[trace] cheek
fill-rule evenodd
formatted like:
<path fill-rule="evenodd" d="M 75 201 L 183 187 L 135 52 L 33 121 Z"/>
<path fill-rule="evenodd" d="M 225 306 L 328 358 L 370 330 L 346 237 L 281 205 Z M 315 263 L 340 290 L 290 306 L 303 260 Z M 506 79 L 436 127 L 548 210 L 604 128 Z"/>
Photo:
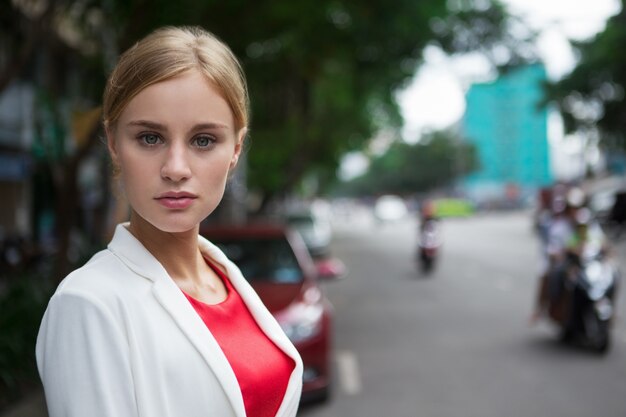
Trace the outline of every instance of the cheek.
<path fill-rule="evenodd" d="M 120 154 L 118 159 L 122 173 L 125 179 L 133 179 L 137 173 L 141 174 L 142 170 L 137 168 L 143 165 L 143 161 L 139 158 L 135 158 L 131 155 L 125 153 Z"/>
<path fill-rule="evenodd" d="M 224 178 L 228 176 L 231 166 L 232 160 L 234 156 L 232 149 L 222 149 L 210 155 L 198 158 L 195 162 L 196 172 L 201 173 L 202 178 L 211 179 L 217 182 L 221 182 Z"/>
<path fill-rule="evenodd" d="M 209 164 L 205 162 L 199 171 L 201 176 L 205 182 L 210 182 L 214 184 L 221 184 L 226 182 L 230 169 L 230 160 L 220 159 Z"/>
<path fill-rule="evenodd" d="M 147 184 L 147 181 L 156 174 L 158 176 L 158 161 L 151 158 L 142 157 L 132 152 L 120 152 L 118 155 L 118 162 L 121 172 L 121 177 L 128 191 L 129 188 L 136 188 L 135 185 L 141 186 L 143 184 Z"/>

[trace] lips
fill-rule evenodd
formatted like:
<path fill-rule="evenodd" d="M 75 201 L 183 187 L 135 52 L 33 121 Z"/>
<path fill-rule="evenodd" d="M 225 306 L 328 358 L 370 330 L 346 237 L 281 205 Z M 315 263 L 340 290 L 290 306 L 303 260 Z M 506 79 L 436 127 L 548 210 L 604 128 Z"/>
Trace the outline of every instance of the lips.
<path fill-rule="evenodd" d="M 160 204 L 167 208 L 172 209 L 184 209 L 190 206 L 194 201 L 197 197 L 197 195 L 187 192 L 166 192 L 161 194 L 155 198 Z"/>

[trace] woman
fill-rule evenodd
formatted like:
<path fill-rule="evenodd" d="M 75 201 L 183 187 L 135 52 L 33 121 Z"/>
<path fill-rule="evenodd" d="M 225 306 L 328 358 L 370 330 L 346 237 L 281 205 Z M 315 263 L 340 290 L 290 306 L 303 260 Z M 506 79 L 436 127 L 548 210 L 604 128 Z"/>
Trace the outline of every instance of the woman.
<path fill-rule="evenodd" d="M 130 222 L 118 225 L 108 248 L 95 255 L 88 263 L 65 278 L 50 301 L 40 329 L 37 344 L 37 360 L 51 417 L 93 417 L 296 416 L 302 382 L 302 363 L 298 353 L 233 263 L 215 246 L 198 235 L 200 222 L 216 208 L 223 195 L 228 175 L 237 164 L 246 134 L 248 100 L 244 77 L 233 53 L 212 35 L 198 28 L 163 28 L 151 34 L 123 54 L 108 81 L 104 95 L 103 122 L 114 169 L 121 180 L 131 208 Z"/>

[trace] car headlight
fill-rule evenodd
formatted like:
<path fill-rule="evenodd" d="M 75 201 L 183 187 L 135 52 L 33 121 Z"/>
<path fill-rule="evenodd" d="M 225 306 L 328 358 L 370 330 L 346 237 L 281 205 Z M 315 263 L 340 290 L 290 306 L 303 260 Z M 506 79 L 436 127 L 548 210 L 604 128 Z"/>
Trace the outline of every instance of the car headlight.
<path fill-rule="evenodd" d="M 318 305 L 308 305 L 294 309 L 284 321 L 280 322 L 281 327 L 290 340 L 295 344 L 316 336 L 320 332 L 322 315 L 323 311 L 322 307 Z"/>

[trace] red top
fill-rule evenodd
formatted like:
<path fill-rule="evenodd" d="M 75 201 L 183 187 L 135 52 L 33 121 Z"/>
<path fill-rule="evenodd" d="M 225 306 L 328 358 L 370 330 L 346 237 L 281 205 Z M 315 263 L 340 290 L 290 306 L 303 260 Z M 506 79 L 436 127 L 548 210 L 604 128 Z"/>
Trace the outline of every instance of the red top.
<path fill-rule="evenodd" d="M 219 304 L 209 305 L 193 298 L 185 293 L 185 295 L 202 319 L 221 347 L 235 374 L 242 392 L 247 417 L 275 417 L 284 397 L 290 376 L 295 366 L 295 362 L 274 344 L 260 328 L 227 277 L 220 270 L 208 263 L 225 284 L 227 291 L 227 298 Z"/>

